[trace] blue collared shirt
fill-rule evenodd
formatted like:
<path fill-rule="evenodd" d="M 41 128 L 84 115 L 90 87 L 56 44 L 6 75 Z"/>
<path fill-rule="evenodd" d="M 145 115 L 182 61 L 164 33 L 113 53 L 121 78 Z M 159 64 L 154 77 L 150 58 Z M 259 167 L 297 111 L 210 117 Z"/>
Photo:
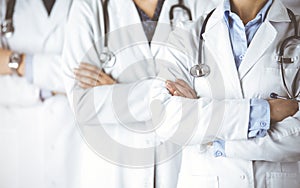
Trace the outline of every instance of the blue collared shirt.
<path fill-rule="evenodd" d="M 239 16 L 235 13 L 231 12 L 230 0 L 224 0 L 224 18 L 229 31 L 229 35 L 231 43 L 232 50 L 234 57 L 235 62 L 237 70 L 242 62 L 243 64 L 244 57 L 249 46 L 261 24 L 265 21 L 268 11 L 272 4 L 273 0 L 268 0 L 262 9 L 258 13 L 255 18 L 244 25 L 242 21 Z M 260 137 L 264 137 L 267 133 L 267 131 L 270 127 L 270 109 L 269 105 L 267 101 L 262 99 L 250 99 L 250 113 L 248 138 Z M 225 151 L 225 141 L 219 140 L 214 142 L 214 155 L 217 157 L 226 156 Z"/>
<path fill-rule="evenodd" d="M 231 42 L 232 49 L 235 61 L 237 67 L 238 69 L 243 60 L 246 52 L 249 46 L 257 31 L 266 18 L 268 10 L 272 4 L 273 0 L 268 0 L 264 7 L 261 9 L 254 19 L 250 21 L 245 25 L 243 23 L 239 16 L 235 13 L 231 12 L 230 0 L 225 0 L 224 5 L 224 18 L 228 28 Z"/>

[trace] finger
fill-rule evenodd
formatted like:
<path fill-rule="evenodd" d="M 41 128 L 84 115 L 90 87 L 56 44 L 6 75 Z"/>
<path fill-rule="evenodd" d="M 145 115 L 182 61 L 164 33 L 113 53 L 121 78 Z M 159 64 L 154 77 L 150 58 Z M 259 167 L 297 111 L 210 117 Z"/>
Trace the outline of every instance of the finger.
<path fill-rule="evenodd" d="M 186 97 L 183 93 L 178 90 L 175 90 L 174 92 L 174 96 Z"/>
<path fill-rule="evenodd" d="M 80 69 L 74 69 L 74 72 L 75 76 L 85 77 L 91 79 L 95 80 L 96 81 L 98 80 L 100 75 L 97 73 L 93 72 L 89 70 L 78 68 Z"/>
<path fill-rule="evenodd" d="M 174 81 L 184 87 L 190 87 L 184 80 L 180 79 L 176 79 L 176 81 Z"/>
<path fill-rule="evenodd" d="M 78 84 L 81 88 L 86 89 L 87 89 L 94 87 L 90 85 L 82 82 L 78 82 Z"/>
<path fill-rule="evenodd" d="M 79 69 L 82 69 L 87 70 L 101 76 L 104 74 L 104 71 L 100 68 L 94 65 L 93 65 L 86 63 L 82 63 L 79 65 Z"/>
<path fill-rule="evenodd" d="M 112 77 L 104 73 L 102 77 L 101 75 L 101 79 L 100 79 L 102 84 L 105 85 L 114 84 L 117 82 L 112 78 L 110 78 Z"/>
<path fill-rule="evenodd" d="M 87 63 L 82 62 L 81 64 L 80 62 L 79 68 L 80 68 L 92 71 L 98 73 L 96 72 L 102 71 L 101 68 L 98 67 L 94 65 Z"/>
<path fill-rule="evenodd" d="M 76 75 L 75 79 L 80 82 L 93 86 L 97 85 L 98 82 L 95 80 L 88 77 L 77 75 Z"/>
<path fill-rule="evenodd" d="M 181 85 L 177 83 L 174 83 L 175 86 L 177 91 L 178 91 L 184 95 L 182 96 L 184 96 L 188 98 L 194 98 L 189 89 L 189 88 L 184 87 Z"/>
<path fill-rule="evenodd" d="M 197 95 L 194 89 L 188 84 L 183 80 L 179 79 L 178 79 L 174 82 L 180 85 L 182 87 L 180 88 L 185 88 L 186 92 L 188 92 L 191 97 L 193 98 L 197 98 Z"/>
<path fill-rule="evenodd" d="M 176 86 L 175 88 L 174 82 L 167 80 L 166 83 L 166 87 L 171 94 L 174 95 L 175 90 L 176 92 Z"/>

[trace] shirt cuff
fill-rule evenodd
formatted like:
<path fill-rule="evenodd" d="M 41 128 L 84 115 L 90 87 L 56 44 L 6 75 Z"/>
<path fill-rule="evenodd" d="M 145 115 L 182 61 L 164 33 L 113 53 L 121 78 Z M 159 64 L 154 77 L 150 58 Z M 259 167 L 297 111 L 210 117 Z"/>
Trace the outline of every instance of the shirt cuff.
<path fill-rule="evenodd" d="M 253 138 L 262 137 L 266 136 L 267 132 L 270 128 L 270 108 L 269 104 L 266 100 L 260 99 L 251 99 L 250 102 L 250 114 L 249 127 L 248 138 Z"/>
<path fill-rule="evenodd" d="M 48 90 L 41 89 L 40 92 L 40 97 L 41 101 L 43 101 L 48 98 L 52 97 L 52 92 Z"/>
<path fill-rule="evenodd" d="M 29 83 L 33 83 L 33 56 L 31 55 L 26 54 L 25 63 L 25 75 L 26 79 Z"/>
<path fill-rule="evenodd" d="M 213 142 L 213 146 L 214 156 L 217 157 L 226 157 L 225 152 L 225 141 L 221 140 L 217 140 Z"/>

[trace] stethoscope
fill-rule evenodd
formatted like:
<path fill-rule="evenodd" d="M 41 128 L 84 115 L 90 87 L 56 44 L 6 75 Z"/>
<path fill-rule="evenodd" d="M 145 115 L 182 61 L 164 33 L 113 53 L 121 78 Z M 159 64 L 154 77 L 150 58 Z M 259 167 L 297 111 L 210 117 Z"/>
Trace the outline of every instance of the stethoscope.
<path fill-rule="evenodd" d="M 102 65 L 103 68 L 111 68 L 115 65 L 116 61 L 116 56 L 108 47 L 108 37 L 109 27 L 109 23 L 108 6 L 109 0 L 104 0 L 103 3 L 104 30 L 105 34 L 104 39 L 104 46 L 102 51 L 100 54 L 100 61 Z M 183 0 L 178 0 L 178 4 L 171 6 L 169 13 L 170 23 L 172 26 L 172 22 L 174 18 L 174 14 L 175 10 L 176 9 L 180 8 L 181 9 L 187 13 L 189 20 L 192 20 L 192 16 L 191 11 L 184 3 Z"/>
<path fill-rule="evenodd" d="M 13 35 L 14 31 L 13 21 L 12 17 L 13 18 L 14 9 L 16 0 L 9 0 L 7 3 L 7 7 L 4 21 L 2 22 L 0 27 L 1 41 L 4 43 L 4 41 L 2 41 L 2 38 L 9 38 Z M 8 48 L 8 44 L 4 44 L 2 45 L 5 46 Z M 2 37 L 3 36 L 5 37 Z"/>
<path fill-rule="evenodd" d="M 270 94 L 270 97 L 276 99 L 286 99 L 297 100 L 297 97 L 299 97 L 300 93 L 295 94 L 288 89 L 285 76 L 283 64 L 288 64 L 295 63 L 299 58 L 298 56 L 293 58 L 288 58 L 284 57 L 285 51 L 288 44 L 293 40 L 300 40 L 300 36 L 298 34 L 298 26 L 296 20 L 295 14 L 289 9 L 287 9 L 288 13 L 293 25 L 294 25 L 294 35 L 289 37 L 284 40 L 280 46 L 279 51 L 277 58 L 278 63 L 279 61 L 280 67 L 280 71 L 282 82 L 283 85 L 288 95 L 288 97 L 281 96 L 275 93 L 274 92 Z M 204 34 L 206 27 L 208 21 L 215 9 L 213 9 L 207 16 L 204 21 L 201 30 L 200 34 L 199 47 L 198 60 L 198 64 L 194 65 L 190 70 L 191 77 L 192 76 L 196 78 L 203 77 L 207 77 L 210 73 L 210 67 L 206 64 L 204 63 L 203 58 L 203 43 L 204 41 L 202 35 Z M 299 74 L 299 71 L 296 73 Z"/>

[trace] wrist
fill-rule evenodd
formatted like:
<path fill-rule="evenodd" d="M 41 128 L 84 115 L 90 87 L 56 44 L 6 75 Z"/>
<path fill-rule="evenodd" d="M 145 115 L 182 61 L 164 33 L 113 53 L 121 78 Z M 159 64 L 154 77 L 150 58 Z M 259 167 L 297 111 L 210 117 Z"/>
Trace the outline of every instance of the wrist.
<path fill-rule="evenodd" d="M 13 72 L 19 75 L 20 76 L 24 76 L 25 72 L 25 54 L 18 53 L 13 51 L 11 51 L 9 52 L 9 56 L 8 67 L 10 68 L 11 72 Z"/>
<path fill-rule="evenodd" d="M 26 55 L 25 54 L 21 54 L 21 60 L 19 66 L 16 70 L 16 71 L 18 75 L 23 77 L 25 74 L 25 63 Z"/>

